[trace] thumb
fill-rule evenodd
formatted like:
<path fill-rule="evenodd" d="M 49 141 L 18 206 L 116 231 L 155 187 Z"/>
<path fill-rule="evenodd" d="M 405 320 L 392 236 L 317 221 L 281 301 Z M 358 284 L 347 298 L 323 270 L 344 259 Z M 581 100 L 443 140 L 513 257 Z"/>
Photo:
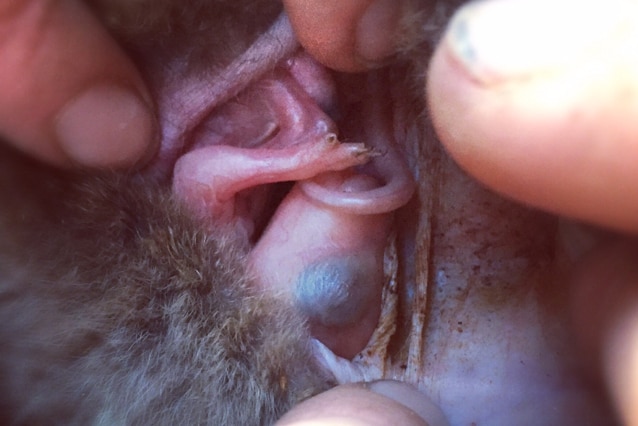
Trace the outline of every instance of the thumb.
<path fill-rule="evenodd" d="M 114 167 L 132 165 L 148 156 L 154 147 L 156 128 L 149 95 L 136 68 L 83 3 L 72 0 L 22 0 L 0 2 L 0 135 L 18 148 L 40 159 L 59 166 Z"/>
<path fill-rule="evenodd" d="M 618 229 L 638 231 L 638 125 L 636 118 L 638 109 L 638 3 L 628 0 L 612 0 L 605 2 L 594 0 L 490 0 L 470 3 L 455 16 L 431 63 L 428 85 L 429 104 L 434 122 L 442 141 L 462 167 L 491 187 L 514 198 L 554 212 Z"/>

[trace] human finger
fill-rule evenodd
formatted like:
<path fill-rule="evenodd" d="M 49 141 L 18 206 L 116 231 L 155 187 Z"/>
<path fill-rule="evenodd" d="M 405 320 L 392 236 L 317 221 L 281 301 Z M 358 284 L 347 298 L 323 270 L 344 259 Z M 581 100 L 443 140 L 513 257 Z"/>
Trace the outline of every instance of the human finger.
<path fill-rule="evenodd" d="M 346 2 L 338 0 L 284 0 L 284 4 L 294 30 L 300 42 L 308 52 L 320 62 L 329 67 L 337 70 L 354 72 L 369 69 L 384 61 L 394 53 L 398 26 L 406 4 L 405 0 L 350 0 Z"/>
<path fill-rule="evenodd" d="M 83 3 L 73 0 L 22 0 L 0 2 L 0 135 L 20 149 L 42 160 L 61 166 L 78 165 L 92 167 L 109 167 L 130 166 L 151 155 L 154 147 L 156 129 L 150 97 L 140 76 L 133 64 Z"/>
<path fill-rule="evenodd" d="M 283 417 L 276 425 L 281 426 L 365 426 L 397 424 L 408 426 L 444 426 L 448 424 L 439 408 L 430 401 L 421 393 L 409 385 L 394 381 L 379 381 L 361 385 L 345 385 L 339 386 L 301 403 Z"/>
<path fill-rule="evenodd" d="M 638 3 L 625 0 L 614 0 L 610 2 L 562 0 L 489 0 L 469 4 L 454 17 L 432 60 L 427 83 L 428 103 L 437 132 L 450 153 L 464 169 L 492 188 L 515 199 L 558 213 L 590 222 L 634 232 L 638 230 L 638 120 Z"/>

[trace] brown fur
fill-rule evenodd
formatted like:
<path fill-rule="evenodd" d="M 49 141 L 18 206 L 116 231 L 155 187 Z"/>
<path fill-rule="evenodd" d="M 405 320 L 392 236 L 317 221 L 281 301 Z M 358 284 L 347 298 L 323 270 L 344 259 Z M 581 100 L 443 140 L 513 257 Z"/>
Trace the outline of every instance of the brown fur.
<path fill-rule="evenodd" d="M 271 0 L 188 0 L 184 1 L 166 0 L 85 0 L 116 37 L 126 46 L 133 49 L 134 56 L 144 55 L 150 50 L 153 56 L 170 60 L 177 55 L 191 66 L 197 68 L 222 67 L 243 52 L 259 35 L 263 33 L 279 14 L 282 9 L 280 2 Z"/>
<path fill-rule="evenodd" d="M 327 383 L 311 360 L 307 345 L 308 337 L 295 313 L 273 300 L 253 294 L 244 270 L 242 252 L 225 234 L 209 235 L 177 208 L 165 191 L 150 183 L 118 175 L 94 177 L 64 176 L 4 150 L 0 155 L 0 313 L 0 398 L 4 412 L 17 424 L 269 424 L 294 403 L 325 388 Z"/>

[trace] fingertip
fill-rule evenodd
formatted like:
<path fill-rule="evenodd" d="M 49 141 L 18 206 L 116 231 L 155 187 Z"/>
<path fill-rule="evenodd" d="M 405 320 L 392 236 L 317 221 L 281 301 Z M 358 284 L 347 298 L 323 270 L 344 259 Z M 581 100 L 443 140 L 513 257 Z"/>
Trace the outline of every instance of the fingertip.
<path fill-rule="evenodd" d="M 336 426 L 367 426 L 397 424 L 408 426 L 447 426 L 448 424 L 439 408 L 429 401 L 427 397 L 408 384 L 386 380 L 358 385 L 354 384 L 339 386 L 303 402 L 295 407 L 276 424 L 282 426 L 307 426 L 311 425 Z"/>
<path fill-rule="evenodd" d="M 638 193 L 634 184 L 638 176 L 635 160 L 638 152 L 638 129 L 634 118 L 638 109 L 638 98 L 627 94 L 636 92 L 638 81 L 635 77 L 638 63 L 629 48 L 638 38 L 638 33 L 629 24 L 634 17 L 624 9 L 604 8 L 600 13 L 601 31 L 592 32 L 599 6 L 591 1 L 581 7 L 571 2 L 558 2 L 548 15 L 549 1 L 519 0 L 494 0 L 473 3 L 465 7 L 454 17 L 432 59 L 427 76 L 426 95 L 434 126 L 445 148 L 465 170 L 491 188 L 511 198 L 555 213 L 620 230 L 638 231 Z M 576 6 L 583 13 L 576 16 L 572 13 Z M 619 1 L 632 11 L 636 7 Z M 539 37 L 536 28 L 544 28 Z"/>
<path fill-rule="evenodd" d="M 0 128 L 4 138 L 23 151 L 46 162 L 63 167 L 74 166 L 108 168 L 133 166 L 149 159 L 156 149 L 158 131 L 148 91 L 135 65 L 83 3 L 73 0 L 52 1 L 26 0 L 16 8 L 0 9 L 0 13 L 7 12 L 6 19 L 0 22 L 0 121 Z"/>
<path fill-rule="evenodd" d="M 458 10 L 450 22 L 445 36 L 447 47 L 472 78 L 486 85 L 515 80 L 535 79 L 540 74 L 558 72 L 603 51 L 613 49 L 617 43 L 616 36 L 632 37 L 631 31 L 626 31 L 633 26 L 636 5 L 624 0 L 610 0 L 603 8 L 598 1 L 548 0 L 488 0 L 470 2 Z"/>
<path fill-rule="evenodd" d="M 380 380 L 368 384 L 368 389 L 393 400 L 405 406 L 413 411 L 430 426 L 448 426 L 449 424 L 442 410 L 421 392 L 408 384 L 393 380 Z"/>
<path fill-rule="evenodd" d="M 332 69 L 349 72 L 357 72 L 376 67 L 387 60 L 395 51 L 395 36 L 402 11 L 403 2 L 394 0 L 353 0 L 346 2 L 335 0 L 284 0 L 284 4 L 294 30 L 302 46 L 317 60 Z"/>
<path fill-rule="evenodd" d="M 355 38 L 355 53 L 360 62 L 371 68 L 383 63 L 394 54 L 396 43 L 396 38 L 402 10 L 400 6 L 401 2 L 394 0 L 375 0 L 365 9 L 359 20 L 356 27 Z"/>

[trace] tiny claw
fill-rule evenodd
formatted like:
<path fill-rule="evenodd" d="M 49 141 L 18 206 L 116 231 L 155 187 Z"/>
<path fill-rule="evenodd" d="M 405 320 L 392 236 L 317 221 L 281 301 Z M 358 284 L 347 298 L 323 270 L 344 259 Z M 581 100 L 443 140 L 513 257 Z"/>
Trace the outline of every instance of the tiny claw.
<path fill-rule="evenodd" d="M 363 143 L 347 142 L 342 144 L 346 146 L 350 148 L 348 149 L 355 150 L 361 152 L 367 151 L 370 149 Z"/>
<path fill-rule="evenodd" d="M 385 152 L 382 152 L 375 148 L 371 148 L 369 151 L 369 157 L 378 157 L 382 156 L 386 154 Z"/>
<path fill-rule="evenodd" d="M 363 144 L 358 144 L 356 148 L 358 149 L 354 150 L 353 155 L 358 158 L 360 157 L 364 157 L 367 161 L 375 157 L 382 155 L 382 153 L 373 148 L 367 146 Z"/>
<path fill-rule="evenodd" d="M 372 151 L 368 149 L 364 149 L 366 150 L 358 150 L 353 153 L 355 157 L 364 157 L 368 160 L 371 156 Z"/>
<path fill-rule="evenodd" d="M 332 145 L 336 145 L 341 143 L 338 139 L 336 134 L 332 133 L 330 133 L 325 136 L 325 140 L 328 144 Z"/>
<path fill-rule="evenodd" d="M 351 151 L 355 157 L 359 157 L 364 156 L 369 159 L 372 158 L 384 155 L 384 153 L 380 151 L 373 147 L 367 146 L 364 142 L 358 143 L 353 142 L 349 142 L 345 144 L 351 147 Z"/>

